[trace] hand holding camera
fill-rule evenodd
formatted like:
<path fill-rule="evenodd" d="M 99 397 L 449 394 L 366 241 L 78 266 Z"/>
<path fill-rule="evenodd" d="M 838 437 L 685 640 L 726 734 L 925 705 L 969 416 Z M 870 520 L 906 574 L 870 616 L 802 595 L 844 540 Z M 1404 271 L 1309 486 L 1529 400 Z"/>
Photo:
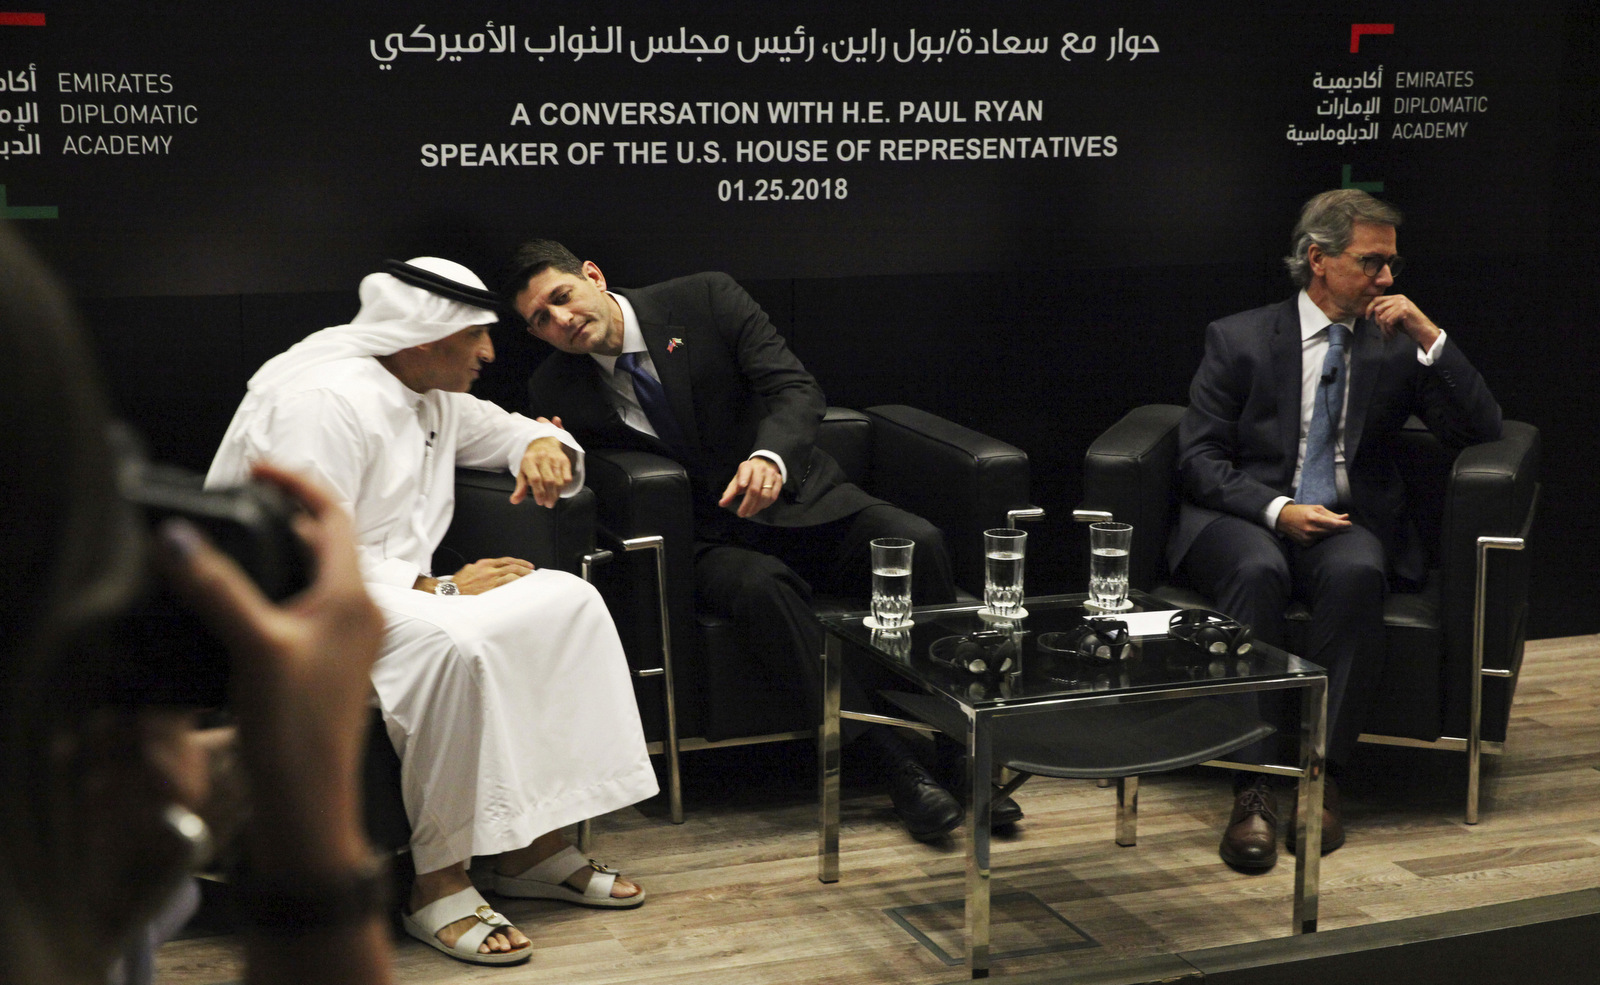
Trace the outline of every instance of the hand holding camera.
<path fill-rule="evenodd" d="M 325 491 L 301 477 L 267 466 L 258 466 L 254 477 L 305 507 L 291 522 L 292 532 L 307 547 L 315 575 L 304 591 L 276 604 L 237 562 L 209 542 L 188 519 L 167 519 L 158 528 L 159 559 L 179 595 L 195 609 L 233 654 L 230 700 L 240 724 L 242 750 L 259 803 L 272 803 L 273 810 L 257 814 L 252 831 L 259 857 L 310 872 L 345 869 L 366 859 L 367 848 L 357 822 L 338 832 L 313 831 L 327 816 L 358 820 L 356 777 L 364 742 L 371 669 L 383 631 L 382 616 L 364 591 L 354 549 L 350 519 Z"/>

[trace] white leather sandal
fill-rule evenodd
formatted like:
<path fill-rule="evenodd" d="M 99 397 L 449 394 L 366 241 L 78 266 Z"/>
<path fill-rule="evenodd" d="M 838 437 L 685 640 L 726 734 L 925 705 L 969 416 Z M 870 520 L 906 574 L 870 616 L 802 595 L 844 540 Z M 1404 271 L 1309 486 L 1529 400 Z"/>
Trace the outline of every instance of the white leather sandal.
<path fill-rule="evenodd" d="M 469 887 L 423 907 L 414 914 L 402 913 L 402 922 L 407 933 L 451 957 L 470 963 L 492 965 L 517 963 L 529 959 L 533 950 L 531 941 L 523 946 L 510 951 L 482 953 L 477 950 L 489 935 L 501 929 L 514 926 L 504 916 L 493 910 L 475 887 Z M 453 947 L 445 945 L 437 936 L 439 930 L 467 917 L 476 917 L 480 922 L 462 934 Z"/>
<path fill-rule="evenodd" d="M 495 875 L 495 891 L 504 897 L 533 899 L 554 899 L 582 906 L 601 908 L 629 908 L 639 906 L 644 902 L 646 894 L 643 888 L 634 896 L 618 898 L 610 895 L 619 871 L 587 859 L 574 847 L 568 846 L 517 876 Z M 595 870 L 584 890 L 580 891 L 565 884 L 565 880 L 586 868 Z"/>

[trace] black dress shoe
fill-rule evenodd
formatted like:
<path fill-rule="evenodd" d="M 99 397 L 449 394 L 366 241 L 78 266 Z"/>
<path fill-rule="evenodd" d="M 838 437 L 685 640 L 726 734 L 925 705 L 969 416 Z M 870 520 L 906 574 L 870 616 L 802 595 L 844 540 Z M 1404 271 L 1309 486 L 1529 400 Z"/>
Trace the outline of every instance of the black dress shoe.
<path fill-rule="evenodd" d="M 1337 785 L 1331 775 L 1324 778 L 1321 844 L 1320 854 L 1326 855 L 1342 846 L 1346 839 L 1340 806 L 1340 797 Z M 1298 796 L 1294 797 L 1289 817 L 1285 841 L 1287 850 L 1292 853 L 1296 852 L 1297 834 Z"/>
<path fill-rule="evenodd" d="M 1233 810 L 1219 847 L 1220 857 L 1233 868 L 1248 871 L 1264 871 L 1274 866 L 1277 860 L 1277 801 L 1270 787 L 1263 780 L 1257 780 L 1237 790 Z"/>
<path fill-rule="evenodd" d="M 967 756 L 963 753 L 952 756 L 941 756 L 937 762 L 939 779 L 943 786 L 954 793 L 962 807 L 966 807 L 967 781 Z M 1010 796 L 991 800 L 991 830 L 1013 825 L 1024 819 L 1024 813 L 1019 804 Z"/>
<path fill-rule="evenodd" d="M 1019 804 L 1012 798 L 1008 796 L 991 801 L 991 830 L 1016 824 L 1024 818 L 1024 813 Z"/>
<path fill-rule="evenodd" d="M 890 779 L 890 793 L 893 804 L 902 822 L 911 836 L 920 841 L 929 841 L 937 839 L 955 829 L 962 821 L 963 811 L 955 797 L 935 780 L 931 773 L 913 758 L 906 758 L 892 768 Z"/>

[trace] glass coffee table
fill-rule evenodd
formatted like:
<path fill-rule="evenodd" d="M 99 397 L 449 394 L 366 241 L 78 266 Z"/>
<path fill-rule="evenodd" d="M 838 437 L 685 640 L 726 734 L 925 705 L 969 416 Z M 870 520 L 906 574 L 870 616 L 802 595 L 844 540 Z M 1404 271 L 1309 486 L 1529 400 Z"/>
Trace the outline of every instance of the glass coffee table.
<path fill-rule="evenodd" d="M 1207 759 L 1207 765 L 1297 777 L 1299 806 L 1292 932 L 1316 931 L 1326 722 L 1326 677 L 1322 668 L 1269 645 L 1254 643 L 1245 655 L 1216 657 L 1167 634 L 1165 616 L 1173 607 L 1153 597 L 1133 591 L 1130 610 L 1106 614 L 1087 605 L 1084 594 L 1027 598 L 1021 619 L 997 619 L 977 603 L 914 608 L 911 628 L 899 631 L 874 630 L 867 612 L 819 615 L 825 634 L 822 716 L 819 726 L 819 880 L 830 883 L 839 880 L 840 720 L 847 719 L 947 732 L 966 745 L 968 768 L 965 939 L 973 978 L 987 977 L 990 960 L 990 811 L 995 794 L 990 781 L 997 762 L 997 731 L 1003 748 L 1010 733 L 1029 728 L 1032 734 L 1072 736 L 1074 714 L 1085 724 L 1109 713 L 1093 709 L 1291 689 L 1302 691 L 1298 765 L 1258 765 Z M 891 671 L 907 695 L 900 703 L 918 707 L 918 721 L 840 709 L 841 668 L 846 652 Z M 1044 645 L 1061 641 L 1047 634 L 1068 632 L 1096 614 L 1126 620 L 1133 640 L 1118 660 L 1090 659 Z M 1005 670 L 974 674 L 946 661 L 965 637 L 992 655 L 1017 657 Z M 1118 844 L 1134 844 L 1137 777 L 1118 777 Z M 1010 652 L 994 649 L 1005 641 L 1013 645 Z"/>

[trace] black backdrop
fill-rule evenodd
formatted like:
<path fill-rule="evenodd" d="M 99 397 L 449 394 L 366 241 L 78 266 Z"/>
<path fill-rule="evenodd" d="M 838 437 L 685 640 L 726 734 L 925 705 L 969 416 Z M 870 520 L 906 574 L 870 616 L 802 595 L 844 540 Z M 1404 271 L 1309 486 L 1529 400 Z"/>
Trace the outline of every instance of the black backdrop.
<path fill-rule="evenodd" d="M 707 267 L 754 279 L 1163 266 L 1273 254 L 1292 205 L 1343 180 L 1387 189 L 1418 216 L 1411 251 L 1495 239 L 1497 252 L 1538 253 L 1547 243 L 1563 7 L 1559 0 L 1388 0 L 1314 9 L 1277 4 L 1193 5 L 1016 0 L 976 15 L 967 4 L 926 3 L 892 11 L 835 0 L 756 4 L 389 2 L 231 6 L 190 3 L 44 3 L 44 25 L 0 27 L 7 69 L 29 68 L 36 143 L 4 164 L 12 204 L 58 210 L 37 224 L 41 247 L 88 290 L 112 296 L 346 290 L 379 253 L 415 242 L 486 264 L 534 228 L 560 234 L 640 281 Z"/>
<path fill-rule="evenodd" d="M 245 12 L 203 3 L 31 3 L 43 25 L 0 25 L 0 124 L 20 120 L 0 162 L 6 210 L 78 290 L 117 398 L 163 457 L 203 466 L 254 366 L 302 335 L 353 313 L 355 282 L 383 256 L 447 255 L 490 273 L 524 235 L 560 237 L 626 286 L 703 268 L 725 268 L 751 287 L 838 405 L 911 402 L 1018 444 L 1033 456 L 1036 499 L 1053 517 L 1034 537 L 1033 584 L 1074 590 L 1083 577 L 1079 533 L 1065 520 L 1079 493 L 1077 466 L 1093 436 L 1139 402 L 1182 402 L 1208 320 L 1289 294 L 1279 261 L 1296 206 L 1313 192 L 1345 183 L 1368 184 L 1409 212 L 1400 247 L 1413 262 L 1401 284 L 1484 368 L 1508 415 L 1543 427 L 1548 447 L 1534 633 L 1595 632 L 1600 540 L 1589 468 L 1598 451 L 1587 403 L 1596 344 L 1596 30 L 1590 3 L 1530 3 L 1358 3 L 1312 12 L 1266 4 L 1226 10 L 1154 4 L 1012 3 L 983 14 L 942 2 L 891 14 L 838 3 L 541 5 L 352 2 Z M 508 327 L 482 392 L 513 405 L 540 348 Z M 823 161 L 737 160 L 794 154 L 797 140 L 828 155 Z M 1366 32 L 1350 52 L 1353 24 L 1392 25 L 1392 33 Z M 583 124 L 584 105 L 615 122 Z M 625 122 L 651 103 L 656 122 Z"/>

